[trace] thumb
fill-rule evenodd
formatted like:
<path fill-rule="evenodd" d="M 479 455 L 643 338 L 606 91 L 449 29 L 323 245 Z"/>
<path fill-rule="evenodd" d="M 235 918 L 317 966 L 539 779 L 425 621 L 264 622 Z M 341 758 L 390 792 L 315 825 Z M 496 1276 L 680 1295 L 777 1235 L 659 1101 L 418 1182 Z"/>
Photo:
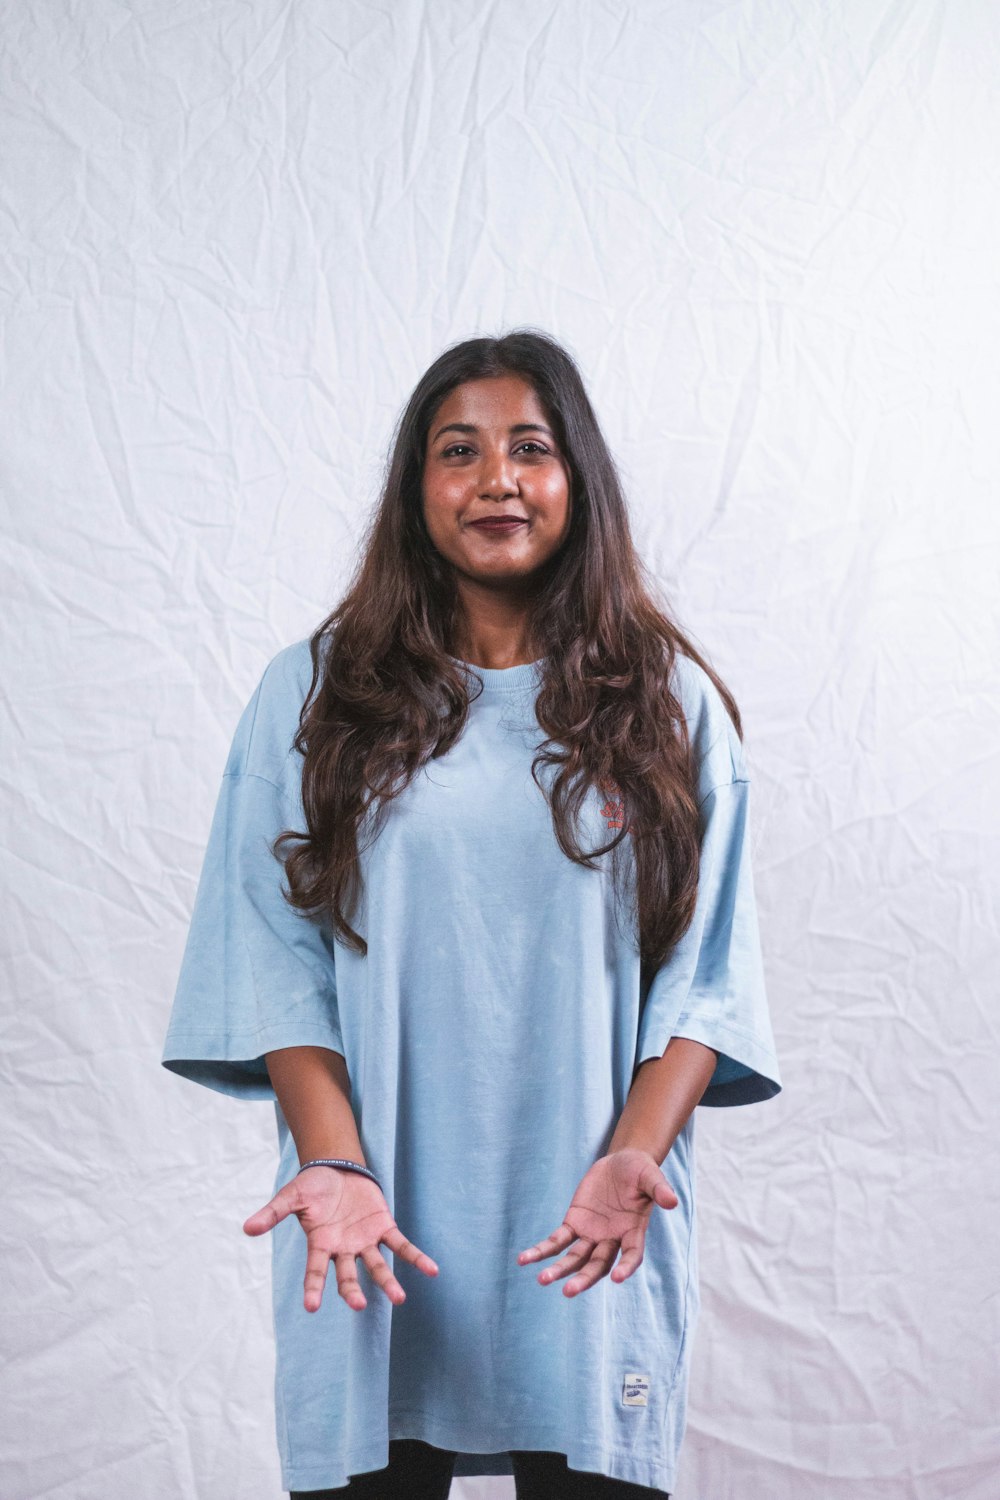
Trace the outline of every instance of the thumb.
<path fill-rule="evenodd" d="M 651 1163 L 643 1176 L 641 1187 L 656 1204 L 665 1209 L 670 1209 L 676 1207 L 679 1201 L 678 1197 L 667 1179 L 657 1166 Z"/>
<path fill-rule="evenodd" d="M 258 1210 L 245 1221 L 242 1227 L 246 1235 L 257 1236 L 270 1231 L 293 1212 L 293 1196 L 283 1188 L 270 1202 Z"/>
<path fill-rule="evenodd" d="M 656 1186 L 654 1197 L 658 1205 L 666 1209 L 675 1208 L 679 1201 L 678 1196 L 664 1176 Z"/>

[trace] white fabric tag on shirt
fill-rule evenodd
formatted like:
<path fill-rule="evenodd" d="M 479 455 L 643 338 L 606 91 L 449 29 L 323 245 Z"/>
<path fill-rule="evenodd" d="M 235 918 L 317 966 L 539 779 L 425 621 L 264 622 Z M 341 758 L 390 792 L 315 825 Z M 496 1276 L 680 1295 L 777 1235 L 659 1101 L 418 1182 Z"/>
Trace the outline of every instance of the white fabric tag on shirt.
<path fill-rule="evenodd" d="M 625 1374 L 622 1399 L 622 1404 L 633 1406 L 646 1406 L 649 1388 L 649 1376 L 642 1374 L 631 1374 Z"/>

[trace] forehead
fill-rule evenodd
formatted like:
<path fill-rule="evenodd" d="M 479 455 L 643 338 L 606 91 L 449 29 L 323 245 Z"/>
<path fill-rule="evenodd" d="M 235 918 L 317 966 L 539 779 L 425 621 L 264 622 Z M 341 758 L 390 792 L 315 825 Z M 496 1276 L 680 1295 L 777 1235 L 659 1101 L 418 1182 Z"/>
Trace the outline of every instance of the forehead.
<path fill-rule="evenodd" d="M 532 385 L 520 375 L 507 374 L 468 381 L 456 386 L 448 393 L 432 416 L 430 433 L 443 423 L 451 421 L 464 421 L 480 426 L 506 426 L 518 421 L 538 420 L 546 422 L 546 413 Z"/>

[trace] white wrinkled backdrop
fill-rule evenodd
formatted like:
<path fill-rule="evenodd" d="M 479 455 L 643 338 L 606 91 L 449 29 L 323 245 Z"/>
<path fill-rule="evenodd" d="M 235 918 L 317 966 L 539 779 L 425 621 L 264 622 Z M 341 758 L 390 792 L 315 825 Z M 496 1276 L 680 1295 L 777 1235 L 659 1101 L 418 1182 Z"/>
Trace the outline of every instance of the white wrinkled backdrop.
<path fill-rule="evenodd" d="M 1000 15 L 988 0 L 803 0 L 792 3 L 432 3 L 6 1 L 0 9 L 3 581 L 4 1147 L 2 1500 L 280 1500 L 273 1418 L 269 1242 L 243 1236 L 241 1221 L 271 1195 L 275 1116 L 169 1076 L 158 1060 L 219 778 L 239 712 L 274 652 L 311 631 L 344 587 L 398 411 L 424 366 L 454 339 L 529 323 L 552 331 L 577 356 L 628 487 L 640 551 L 742 705 L 756 798 L 757 885 L 784 1094 L 770 1104 L 698 1113 L 703 1305 L 678 1500 L 996 1500 L 998 1489 L 997 1053 L 998 543 Z M 512 1480 L 456 1480 L 458 1499 L 511 1497 Z"/>

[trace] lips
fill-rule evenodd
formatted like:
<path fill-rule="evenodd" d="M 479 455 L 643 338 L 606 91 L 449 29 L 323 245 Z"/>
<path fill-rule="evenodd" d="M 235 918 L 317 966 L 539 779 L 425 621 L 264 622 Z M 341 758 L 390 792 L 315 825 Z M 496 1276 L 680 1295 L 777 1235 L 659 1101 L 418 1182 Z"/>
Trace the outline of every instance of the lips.
<path fill-rule="evenodd" d="M 477 528 L 489 531 L 510 531 L 521 525 L 527 524 L 525 518 L 510 517 L 482 518 L 469 524 Z"/>

